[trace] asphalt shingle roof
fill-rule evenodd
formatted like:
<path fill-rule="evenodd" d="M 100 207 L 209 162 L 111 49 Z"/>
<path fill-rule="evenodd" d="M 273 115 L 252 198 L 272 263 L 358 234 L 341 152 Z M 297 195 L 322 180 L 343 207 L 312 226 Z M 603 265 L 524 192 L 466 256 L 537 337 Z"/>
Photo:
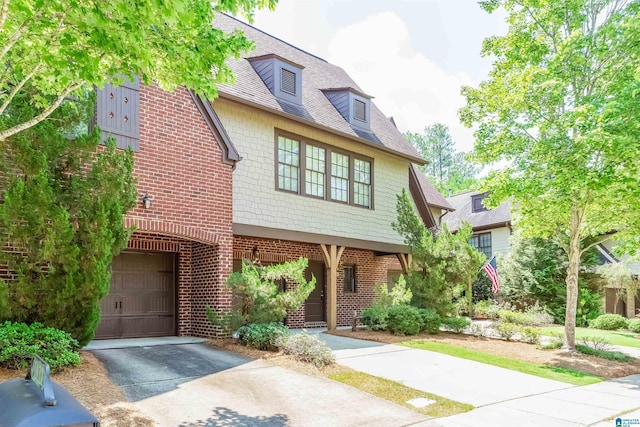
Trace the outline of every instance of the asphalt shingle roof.
<path fill-rule="evenodd" d="M 334 88 L 352 88 L 362 93 L 360 88 L 343 69 L 227 15 L 218 14 L 213 22 L 213 26 L 226 32 L 236 29 L 241 30 L 247 38 L 254 41 L 256 48 L 245 58 L 238 60 L 233 59 L 228 62 L 236 77 L 236 83 L 232 85 L 220 85 L 218 89 L 221 97 L 234 98 L 282 113 L 286 113 L 308 121 L 311 125 L 315 124 L 359 139 L 373 146 L 381 146 L 407 157 L 418 163 L 424 163 L 422 157 L 387 117 L 371 101 L 371 132 L 355 130 L 343 117 L 324 94 L 323 90 Z M 270 91 L 247 59 L 272 54 L 277 55 L 303 67 L 302 74 L 302 107 L 278 100 Z"/>
<path fill-rule="evenodd" d="M 492 225 L 499 226 L 511 221 L 511 202 L 509 201 L 503 203 L 495 209 L 479 212 L 472 212 L 472 196 L 482 194 L 479 192 L 467 192 L 446 198 L 456 211 L 446 214 L 442 219 L 450 230 L 457 230 L 463 221 L 469 222 L 474 229 L 479 228 L 491 228 Z"/>
<path fill-rule="evenodd" d="M 424 196 L 428 204 L 432 206 L 447 210 L 454 210 L 454 208 L 441 194 L 430 182 L 426 176 L 422 173 L 416 165 L 413 164 L 409 167 L 413 168 L 414 172 L 415 172 L 420 190 Z"/>

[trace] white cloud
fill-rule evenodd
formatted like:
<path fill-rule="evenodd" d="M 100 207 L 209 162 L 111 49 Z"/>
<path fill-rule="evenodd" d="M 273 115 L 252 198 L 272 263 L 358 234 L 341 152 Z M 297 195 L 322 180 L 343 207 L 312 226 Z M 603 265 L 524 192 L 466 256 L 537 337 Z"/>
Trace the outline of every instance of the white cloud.
<path fill-rule="evenodd" d="M 374 101 L 385 114 L 393 116 L 401 131 L 422 132 L 425 126 L 438 122 L 446 124 L 449 128 L 458 150 L 467 151 L 471 149 L 473 144 L 472 130 L 466 128 L 459 123 L 457 112 L 466 102 L 459 92 L 462 85 L 478 85 L 467 73 L 449 73 L 428 57 L 413 48 L 408 28 L 404 21 L 394 12 L 384 12 L 365 17 L 362 21 L 338 29 L 331 37 L 328 44 L 328 61 L 345 69 L 363 90 L 374 97 Z M 413 40 L 413 43 L 438 43 L 438 40 Z"/>

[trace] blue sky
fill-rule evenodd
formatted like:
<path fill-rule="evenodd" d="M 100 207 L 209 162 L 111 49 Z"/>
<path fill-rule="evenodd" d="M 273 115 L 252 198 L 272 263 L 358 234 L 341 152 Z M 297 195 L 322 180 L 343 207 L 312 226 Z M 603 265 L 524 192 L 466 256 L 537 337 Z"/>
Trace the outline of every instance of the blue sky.
<path fill-rule="evenodd" d="M 425 126 L 438 122 L 448 125 L 459 150 L 469 151 L 473 144 L 472 130 L 464 128 L 459 122 L 456 111 L 465 104 L 459 90 L 462 85 L 476 86 L 487 77 L 492 61 L 479 55 L 483 38 L 505 33 L 504 15 L 499 13 L 490 15 L 482 11 L 475 0 L 280 0 L 275 11 L 258 11 L 253 25 L 267 32 L 345 69 L 365 92 L 373 96 L 376 104 L 387 116 L 393 116 L 401 131 L 422 132 Z"/>

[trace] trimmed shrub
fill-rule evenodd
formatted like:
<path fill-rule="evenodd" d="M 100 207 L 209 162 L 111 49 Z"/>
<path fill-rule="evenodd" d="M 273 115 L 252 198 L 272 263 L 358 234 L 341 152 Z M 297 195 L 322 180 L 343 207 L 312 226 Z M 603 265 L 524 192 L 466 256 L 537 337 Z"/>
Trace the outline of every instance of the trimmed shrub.
<path fill-rule="evenodd" d="M 631 356 L 621 352 L 617 351 L 611 351 L 605 350 L 595 349 L 587 345 L 580 344 L 576 344 L 576 349 L 581 353 L 594 356 L 605 359 L 613 361 L 623 362 L 627 362 L 631 360 Z"/>
<path fill-rule="evenodd" d="M 458 334 L 463 332 L 471 323 L 469 319 L 465 317 L 449 317 L 442 319 L 442 323 L 445 328 L 450 331 Z"/>
<path fill-rule="evenodd" d="M 521 333 L 521 340 L 527 343 L 534 344 L 539 344 L 541 334 L 539 330 L 535 328 L 531 327 L 523 327 Z"/>
<path fill-rule="evenodd" d="M 518 324 L 506 322 L 501 322 L 495 327 L 499 335 L 506 340 L 509 341 L 517 334 L 522 333 L 522 327 Z"/>
<path fill-rule="evenodd" d="M 289 329 L 281 323 L 275 322 L 269 322 L 271 323 L 255 324 L 240 327 L 237 332 L 239 340 L 242 344 L 261 350 L 277 350 L 277 344 L 280 338 L 285 337 L 290 333 Z"/>
<path fill-rule="evenodd" d="M 439 333 L 442 320 L 439 314 L 435 310 L 431 309 L 422 309 L 418 309 L 418 310 L 422 320 L 422 324 L 420 330 L 427 333 L 431 334 L 435 334 Z"/>
<path fill-rule="evenodd" d="M 301 333 L 295 334 L 280 338 L 278 344 L 283 353 L 291 355 L 297 360 L 307 363 L 311 363 L 318 367 L 330 365 L 335 363 L 335 357 L 329 347 L 315 335 L 308 334 L 307 330 Z"/>
<path fill-rule="evenodd" d="M 374 306 L 382 306 L 387 307 L 405 304 L 409 304 L 413 295 L 410 289 L 407 288 L 406 281 L 403 275 L 400 276 L 390 292 L 388 289 L 388 285 L 384 283 L 375 285 L 374 290 L 376 297 L 374 300 Z"/>
<path fill-rule="evenodd" d="M 8 321 L 0 325 L 0 367 L 10 369 L 23 369 L 29 366 L 33 355 L 36 354 L 43 358 L 49 365 L 52 371 L 60 370 L 67 366 L 76 366 L 80 363 L 79 346 L 78 342 L 70 334 L 61 330 L 45 326 L 37 322 L 28 325 L 24 323 L 13 323 Z"/>
<path fill-rule="evenodd" d="M 422 326 L 423 322 L 420 312 L 416 307 L 408 305 L 399 305 L 388 308 L 387 329 L 394 334 L 403 335 L 415 335 L 419 333 Z"/>
<path fill-rule="evenodd" d="M 361 316 L 361 320 L 364 325 L 369 329 L 374 330 L 387 330 L 387 321 L 389 309 L 388 307 L 380 306 L 377 305 L 366 309 L 362 311 Z"/>
<path fill-rule="evenodd" d="M 610 330 L 627 329 L 627 319 L 620 315 L 616 314 L 603 314 L 594 319 L 589 322 L 589 327 L 599 329 Z"/>
<path fill-rule="evenodd" d="M 640 333 L 640 319 L 628 319 L 628 330 L 635 333 Z"/>

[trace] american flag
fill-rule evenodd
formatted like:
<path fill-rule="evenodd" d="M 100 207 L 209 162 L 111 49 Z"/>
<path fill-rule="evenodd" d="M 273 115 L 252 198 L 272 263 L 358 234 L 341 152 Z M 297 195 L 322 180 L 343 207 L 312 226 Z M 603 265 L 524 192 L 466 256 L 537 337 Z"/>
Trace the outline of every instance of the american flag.
<path fill-rule="evenodd" d="M 492 283 L 492 289 L 493 293 L 497 294 L 498 292 L 499 286 L 497 268 L 495 254 L 483 268 L 484 272 L 485 272 Z"/>

